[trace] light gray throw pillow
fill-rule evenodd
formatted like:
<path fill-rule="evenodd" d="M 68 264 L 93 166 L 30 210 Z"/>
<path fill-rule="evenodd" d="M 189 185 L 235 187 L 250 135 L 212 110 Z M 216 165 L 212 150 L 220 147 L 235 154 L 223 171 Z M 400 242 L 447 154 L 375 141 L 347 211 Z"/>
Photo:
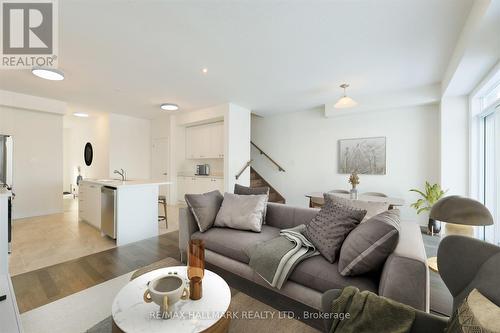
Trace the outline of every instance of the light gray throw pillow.
<path fill-rule="evenodd" d="M 270 187 L 266 186 L 258 187 L 248 187 L 237 184 L 235 184 L 234 190 L 234 194 L 241 195 L 260 195 L 264 194 L 268 196 L 269 198 Z M 265 224 L 266 215 L 267 209 L 267 204 L 266 206 L 263 213 L 263 224 Z"/>
<path fill-rule="evenodd" d="M 263 212 L 267 204 L 267 195 L 238 195 L 229 193 L 225 193 L 223 202 L 216 217 L 214 225 L 218 227 L 227 227 L 242 230 L 248 230 L 256 232 L 260 232 L 262 227 L 263 217 Z"/>
<path fill-rule="evenodd" d="M 347 236 L 360 222 L 366 214 L 366 210 L 360 210 L 346 206 L 334 201 L 326 194 L 324 194 L 325 203 L 320 211 L 306 227 L 305 235 L 316 247 L 321 254 L 331 263 L 335 262 L 343 242 Z"/>
<path fill-rule="evenodd" d="M 357 200 L 353 200 L 340 197 L 333 194 L 327 194 L 333 201 L 334 201 L 349 207 L 362 210 L 366 210 L 367 212 L 362 222 L 363 223 L 372 217 L 381 213 L 388 210 L 389 206 L 389 203 L 371 201 Z"/>
<path fill-rule="evenodd" d="M 343 244 L 341 249 L 338 266 L 340 274 L 344 276 L 351 276 L 358 275 L 378 270 L 394 250 L 397 245 L 399 239 L 400 221 L 400 212 L 396 209 L 392 209 L 379 214 L 371 218 L 357 227 L 348 235 Z"/>
<path fill-rule="evenodd" d="M 214 223 L 216 217 L 221 205 L 223 198 L 222 194 L 217 190 L 202 194 L 185 194 L 185 200 L 196 221 L 201 233 L 211 228 Z"/>

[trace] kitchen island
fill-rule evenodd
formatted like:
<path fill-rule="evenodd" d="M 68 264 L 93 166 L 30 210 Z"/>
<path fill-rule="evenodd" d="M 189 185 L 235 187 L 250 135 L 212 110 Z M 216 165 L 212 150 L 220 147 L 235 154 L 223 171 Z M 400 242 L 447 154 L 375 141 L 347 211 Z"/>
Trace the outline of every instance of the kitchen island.
<path fill-rule="evenodd" d="M 85 179 L 80 183 L 79 196 L 79 220 L 86 222 L 98 229 L 103 234 L 115 239 L 117 246 L 123 245 L 158 235 L 158 202 L 159 186 L 172 184 L 165 181 L 135 180 Z"/>

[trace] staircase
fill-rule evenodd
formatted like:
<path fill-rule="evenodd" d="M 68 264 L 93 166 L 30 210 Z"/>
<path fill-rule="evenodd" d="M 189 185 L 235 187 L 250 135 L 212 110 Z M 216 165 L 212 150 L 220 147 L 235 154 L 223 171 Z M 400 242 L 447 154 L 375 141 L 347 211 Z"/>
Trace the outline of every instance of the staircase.
<path fill-rule="evenodd" d="M 263 178 L 260 174 L 258 174 L 251 166 L 250 171 L 250 186 L 251 188 L 260 187 L 266 186 L 270 188 L 269 197 L 269 202 L 280 203 L 284 204 L 285 202 L 285 198 L 277 191 L 266 181 Z"/>

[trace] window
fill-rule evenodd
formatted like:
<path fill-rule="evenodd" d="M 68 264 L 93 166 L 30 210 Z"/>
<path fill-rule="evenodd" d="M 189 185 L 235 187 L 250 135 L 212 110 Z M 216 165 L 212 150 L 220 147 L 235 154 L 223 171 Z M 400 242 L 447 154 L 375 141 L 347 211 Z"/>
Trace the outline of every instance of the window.
<path fill-rule="evenodd" d="M 479 191 L 479 198 L 488 208 L 496 221 L 495 225 L 479 228 L 477 236 L 489 242 L 500 245 L 500 225 L 499 221 L 500 203 L 500 170 L 496 171 L 500 166 L 500 85 L 498 85 L 483 97 L 481 102 L 482 108 L 481 112 L 476 116 L 479 123 L 479 147 L 480 149 L 478 169 Z"/>
<path fill-rule="evenodd" d="M 489 88 L 484 88 L 482 93 L 472 99 L 472 104 L 471 112 L 472 116 L 471 137 L 471 168 L 472 172 L 471 195 L 483 203 L 490 211 L 495 221 L 495 225 L 476 228 L 476 236 L 489 242 L 500 245 L 500 130 L 500 83 L 499 78 L 497 75 L 494 81 L 490 81 Z"/>
<path fill-rule="evenodd" d="M 497 84 L 495 88 L 491 89 L 491 90 L 483 99 L 483 104 L 485 108 L 489 108 L 488 107 L 493 105 L 494 104 L 498 104 L 498 103 L 500 100 L 500 83 L 498 84 Z"/>
<path fill-rule="evenodd" d="M 469 110 L 470 114 L 469 123 L 469 163 L 469 196 L 484 203 L 491 213 L 495 222 L 493 226 L 475 227 L 475 237 L 500 245 L 500 61 L 483 79 L 471 93 L 469 97 Z"/>

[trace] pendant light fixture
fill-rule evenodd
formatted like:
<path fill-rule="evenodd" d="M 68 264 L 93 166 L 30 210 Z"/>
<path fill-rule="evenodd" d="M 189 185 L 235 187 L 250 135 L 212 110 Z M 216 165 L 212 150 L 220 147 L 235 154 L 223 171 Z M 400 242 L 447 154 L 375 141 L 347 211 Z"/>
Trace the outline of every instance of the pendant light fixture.
<path fill-rule="evenodd" d="M 346 95 L 346 90 L 349 86 L 349 84 L 345 83 L 339 86 L 344 90 L 344 93 L 342 97 L 335 103 L 334 107 L 339 109 L 350 108 L 354 107 L 358 105 L 358 103 L 351 98 Z"/>

